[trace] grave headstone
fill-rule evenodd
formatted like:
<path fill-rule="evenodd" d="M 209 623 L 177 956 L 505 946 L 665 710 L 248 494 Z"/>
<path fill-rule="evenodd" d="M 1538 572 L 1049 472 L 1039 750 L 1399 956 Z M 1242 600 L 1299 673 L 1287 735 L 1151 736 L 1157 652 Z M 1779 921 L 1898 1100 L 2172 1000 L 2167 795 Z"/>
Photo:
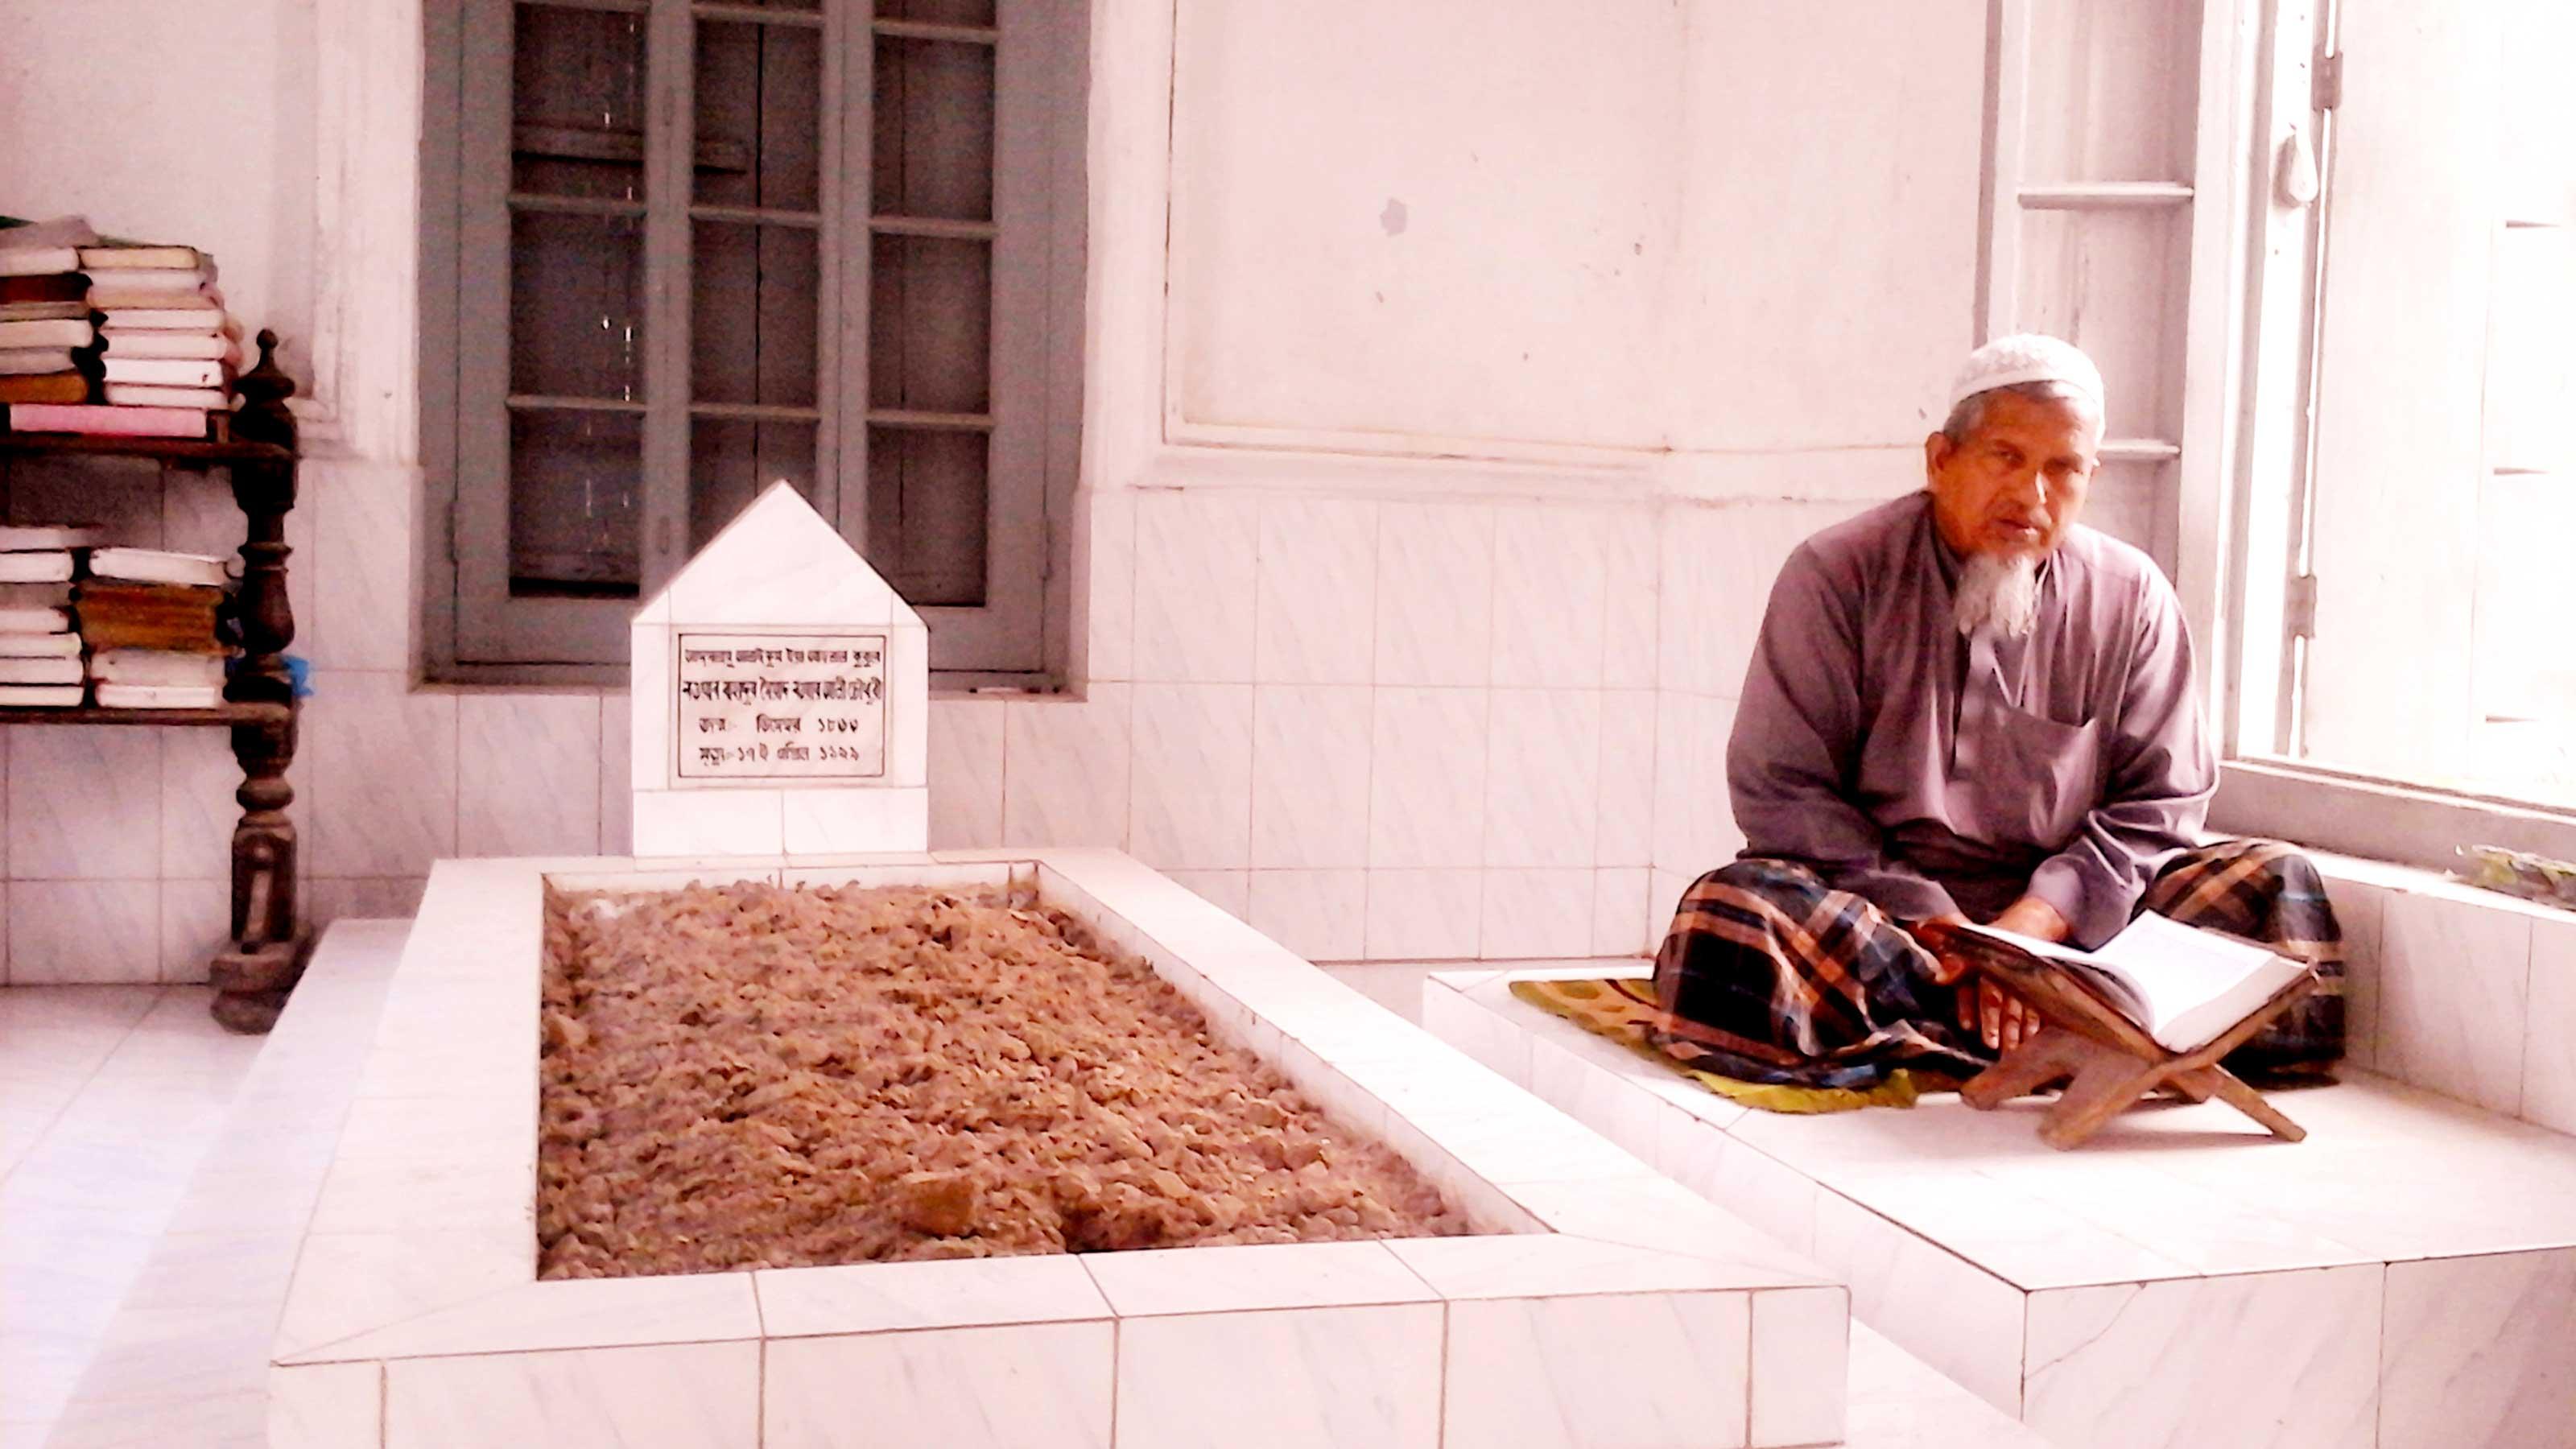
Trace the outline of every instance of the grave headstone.
<path fill-rule="evenodd" d="M 632 631 L 632 765 L 634 854 L 638 857 L 916 853 L 927 850 L 927 635 L 919 617 L 792 487 L 773 484 L 713 539 L 637 614 Z"/>

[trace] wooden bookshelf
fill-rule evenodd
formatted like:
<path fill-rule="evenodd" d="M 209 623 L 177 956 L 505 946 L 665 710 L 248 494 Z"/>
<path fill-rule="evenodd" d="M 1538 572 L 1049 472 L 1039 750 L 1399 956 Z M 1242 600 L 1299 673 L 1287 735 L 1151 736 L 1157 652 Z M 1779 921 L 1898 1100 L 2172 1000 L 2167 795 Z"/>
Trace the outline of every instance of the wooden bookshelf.
<path fill-rule="evenodd" d="M 294 795 L 285 778 L 296 744 L 299 713 L 284 655 L 295 634 L 287 590 L 284 520 L 296 502 L 298 455 L 295 423 L 286 403 L 297 387 L 275 363 L 276 335 L 264 329 L 257 335 L 258 363 L 235 384 L 241 401 L 224 439 L 134 438 L 0 430 L 0 511 L 5 511 L 10 469 L 17 459 L 79 457 L 139 459 L 184 470 L 225 469 L 246 523 L 242 576 L 234 600 L 245 654 L 226 682 L 224 704 L 209 708 L 157 710 L 86 707 L 0 710 L 0 725 L 226 726 L 244 778 L 236 797 L 243 807 L 232 841 L 231 939 L 210 962 L 214 1018 L 232 1031 L 265 1032 L 274 1022 L 302 970 L 308 943 L 296 920 L 297 836 L 286 810 Z"/>
<path fill-rule="evenodd" d="M 292 707 L 270 703 L 226 703 L 212 707 L 163 709 L 111 708 L 93 706 L 67 707 L 11 708 L 0 712 L 0 725 L 187 726 L 278 727 L 290 722 L 294 713 Z"/>
<path fill-rule="evenodd" d="M 36 432 L 0 431 L 0 456 L 35 456 L 84 454 L 152 460 L 171 465 L 197 467 L 240 465 L 292 466 L 296 459 L 291 447 L 238 440 L 143 438 Z"/>

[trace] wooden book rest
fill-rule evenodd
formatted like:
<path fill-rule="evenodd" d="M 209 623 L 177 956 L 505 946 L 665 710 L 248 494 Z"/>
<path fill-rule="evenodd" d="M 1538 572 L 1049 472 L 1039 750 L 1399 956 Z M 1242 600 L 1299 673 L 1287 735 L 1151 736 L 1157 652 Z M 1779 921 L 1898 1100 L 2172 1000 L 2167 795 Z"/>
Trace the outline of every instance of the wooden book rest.
<path fill-rule="evenodd" d="M 2064 971 L 1971 932 L 1953 931 L 1937 924 L 1923 928 L 1928 942 L 1973 962 L 2037 1011 L 2047 1024 L 1961 1088 L 1962 1100 L 1984 1111 L 2063 1079 L 2069 1083 L 2040 1126 L 2041 1140 L 2060 1150 L 2078 1146 L 2127 1107 L 2169 1086 L 2197 1103 L 2217 1097 L 2289 1142 L 2303 1141 L 2306 1131 L 2218 1063 L 2319 983 L 2313 967 L 2285 985 L 2258 1009 L 2208 1043 L 2187 1053 L 2171 1052 Z"/>

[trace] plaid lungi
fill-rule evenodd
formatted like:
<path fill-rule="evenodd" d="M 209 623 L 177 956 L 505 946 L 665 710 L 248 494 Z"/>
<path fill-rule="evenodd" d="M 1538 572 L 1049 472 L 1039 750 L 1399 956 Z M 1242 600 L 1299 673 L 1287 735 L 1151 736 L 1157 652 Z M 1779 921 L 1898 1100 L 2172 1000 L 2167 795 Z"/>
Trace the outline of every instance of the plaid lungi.
<path fill-rule="evenodd" d="M 1994 1058 L 1975 1035 L 1957 1027 L 1955 989 L 1934 983 L 1935 960 L 1904 929 L 1858 895 L 1829 888 L 1810 869 L 1787 861 L 1741 859 L 1703 876 L 1686 892 L 1656 960 L 1654 982 L 1665 1019 L 1649 1033 L 1653 1045 L 1698 1070 L 1747 1082 L 1867 1090 L 1902 1068 L 1934 1078 L 1966 1079 Z M 2320 875 L 2302 855 L 2274 841 L 2236 841 L 2184 853 L 2167 865 L 2143 897 L 2140 910 L 2257 940 L 2318 968 L 2320 986 L 2225 1061 L 2241 1077 L 2272 1079 L 2321 1076 L 2344 1051 L 2344 972 L 2339 932 Z"/>

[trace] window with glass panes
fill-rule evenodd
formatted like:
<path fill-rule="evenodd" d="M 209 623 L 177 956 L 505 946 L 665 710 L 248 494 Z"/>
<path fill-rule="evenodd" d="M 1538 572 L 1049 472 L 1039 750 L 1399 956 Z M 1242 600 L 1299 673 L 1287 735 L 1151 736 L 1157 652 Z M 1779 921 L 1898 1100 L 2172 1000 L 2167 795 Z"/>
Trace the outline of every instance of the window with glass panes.
<path fill-rule="evenodd" d="M 788 480 L 843 531 L 930 623 L 936 668 L 1020 672 L 1040 667 L 1049 419 L 1068 415 L 1047 366 L 1063 262 L 1050 133 L 1072 123 L 1049 14 L 992 0 L 806 0 L 465 0 L 448 39 L 454 100 L 450 171 L 452 263 L 427 269 L 451 293 L 452 327 L 431 329 L 432 402 L 453 406 L 453 446 L 426 450 L 452 474 L 452 598 L 453 656 L 460 665 L 622 661 L 629 613 L 764 487 Z"/>

